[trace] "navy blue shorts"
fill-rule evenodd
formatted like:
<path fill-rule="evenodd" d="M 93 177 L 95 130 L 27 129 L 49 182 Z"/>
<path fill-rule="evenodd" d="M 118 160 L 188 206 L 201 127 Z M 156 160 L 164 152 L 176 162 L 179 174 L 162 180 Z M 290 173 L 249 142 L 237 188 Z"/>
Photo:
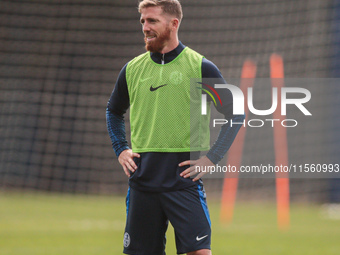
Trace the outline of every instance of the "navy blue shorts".
<path fill-rule="evenodd" d="M 168 225 L 169 220 L 175 231 L 175 237 L 177 250 L 177 254 L 181 254 L 202 249 L 210 249 L 211 237 L 211 225 L 209 213 L 207 206 L 205 191 L 203 185 L 198 182 L 196 186 L 176 191 L 154 193 L 156 192 L 146 192 L 130 188 L 129 189 L 126 201 L 127 211 L 127 219 L 124 237 L 124 253 L 136 255 L 164 255 L 166 240 L 165 235 Z"/>

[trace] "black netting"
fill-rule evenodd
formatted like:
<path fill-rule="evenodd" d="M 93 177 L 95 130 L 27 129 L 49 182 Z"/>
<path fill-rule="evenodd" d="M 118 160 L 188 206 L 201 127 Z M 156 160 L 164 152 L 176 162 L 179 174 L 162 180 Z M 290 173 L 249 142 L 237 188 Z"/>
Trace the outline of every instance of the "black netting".
<path fill-rule="evenodd" d="M 87 0 L 11 1 L 1 0 L 0 5 L 0 149 L 0 188 L 23 188 L 71 192 L 98 193 L 126 192 L 127 181 L 112 151 L 105 123 L 105 108 L 118 74 L 124 64 L 144 51 L 143 41 L 137 8 L 138 1 Z M 224 1 L 182 0 L 184 17 L 179 34 L 181 41 L 214 62 L 220 69 L 226 79 L 240 77 L 242 65 L 248 57 L 257 62 L 257 77 L 269 77 L 269 57 L 274 52 L 281 54 L 285 60 L 285 77 L 329 77 L 332 60 L 332 1 L 274 0 L 240 0 Z M 240 189 L 272 189 L 272 185 L 255 180 L 243 180 Z M 221 180 L 209 180 L 206 184 L 218 193 L 221 189 Z M 307 181 L 303 185 L 325 191 L 323 183 L 316 185 Z M 302 187 L 299 181 L 296 187 Z"/>

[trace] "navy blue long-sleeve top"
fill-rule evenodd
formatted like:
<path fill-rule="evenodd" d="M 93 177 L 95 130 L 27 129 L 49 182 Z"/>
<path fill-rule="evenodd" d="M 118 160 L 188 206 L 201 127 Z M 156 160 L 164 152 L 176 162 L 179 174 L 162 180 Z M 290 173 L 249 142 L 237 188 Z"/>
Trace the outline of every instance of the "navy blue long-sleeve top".
<path fill-rule="evenodd" d="M 134 174 L 132 172 L 129 182 L 130 187 L 146 191 L 160 192 L 165 191 L 178 190 L 195 185 L 190 178 L 186 178 L 180 177 L 180 173 L 185 170 L 188 166 L 179 167 L 178 164 L 193 157 L 193 153 L 187 152 L 169 153 L 153 152 L 140 153 L 141 157 L 134 159 L 138 167 Z M 107 119 L 107 126 L 114 150 L 118 158 L 122 151 L 129 149 L 128 143 L 126 139 L 124 116 L 130 104 L 126 78 L 126 64 L 120 72 L 113 91 L 107 105 L 106 115 Z M 218 138 L 206 155 L 215 165 L 221 160 L 231 145 L 241 125 L 234 125 L 224 124 L 221 128 Z M 224 105 L 217 105 L 216 109 L 223 114 L 226 120 L 233 120 L 234 123 L 241 123 L 244 119 L 244 115 L 233 115 L 233 99 L 230 91 L 225 89 L 218 91 Z M 218 68 L 210 61 L 203 57 L 202 64 L 202 78 L 218 78 L 219 83 L 226 83 Z M 150 53 L 153 61 L 159 64 L 172 62 L 181 52 L 186 47 L 180 42 L 178 46 L 173 50 L 165 54 L 155 53 Z"/>

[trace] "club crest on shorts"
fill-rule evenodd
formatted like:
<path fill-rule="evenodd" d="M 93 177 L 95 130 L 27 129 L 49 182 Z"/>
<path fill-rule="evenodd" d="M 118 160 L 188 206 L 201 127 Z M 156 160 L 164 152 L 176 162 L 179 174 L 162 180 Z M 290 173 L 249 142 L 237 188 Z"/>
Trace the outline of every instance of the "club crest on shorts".
<path fill-rule="evenodd" d="M 124 238 L 124 247 L 127 248 L 130 244 L 130 237 L 128 233 L 126 232 L 125 231 Z"/>

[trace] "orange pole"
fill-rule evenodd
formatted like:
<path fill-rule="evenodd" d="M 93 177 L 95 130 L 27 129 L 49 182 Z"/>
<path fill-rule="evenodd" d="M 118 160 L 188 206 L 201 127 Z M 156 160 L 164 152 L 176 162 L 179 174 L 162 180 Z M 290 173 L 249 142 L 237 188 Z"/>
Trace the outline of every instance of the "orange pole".
<path fill-rule="evenodd" d="M 290 206 L 289 183 L 289 173 L 282 172 L 278 172 L 276 175 L 276 186 L 277 208 L 278 225 L 279 229 L 284 230 L 288 230 L 290 223 Z M 288 166 L 288 152 L 287 137 L 286 128 L 280 124 L 276 124 L 273 131 L 274 135 L 275 164 L 279 167 L 284 166 Z M 284 66 L 282 57 L 276 54 L 272 54 L 270 60 L 272 87 L 278 88 L 279 93 L 284 84 Z M 278 106 L 276 110 L 273 114 L 273 118 L 281 121 L 284 119 L 281 115 L 281 95 L 282 94 L 278 93 Z"/>
<path fill-rule="evenodd" d="M 222 223 L 231 223 L 233 216 L 236 197 L 238 184 L 238 173 L 226 173 L 223 185 L 221 202 L 221 206 L 220 219 Z M 227 165 L 234 166 L 239 169 L 241 163 L 244 143 L 245 136 L 246 132 L 246 127 L 242 126 L 235 139 L 233 145 L 229 150 L 228 155 L 228 159 L 226 162 Z M 256 74 L 256 65 L 250 60 L 245 60 L 242 70 L 240 88 L 245 96 L 247 93 L 247 88 L 253 86 L 254 79 Z M 246 122 L 248 118 L 248 108 L 245 101 L 245 106 Z"/>

